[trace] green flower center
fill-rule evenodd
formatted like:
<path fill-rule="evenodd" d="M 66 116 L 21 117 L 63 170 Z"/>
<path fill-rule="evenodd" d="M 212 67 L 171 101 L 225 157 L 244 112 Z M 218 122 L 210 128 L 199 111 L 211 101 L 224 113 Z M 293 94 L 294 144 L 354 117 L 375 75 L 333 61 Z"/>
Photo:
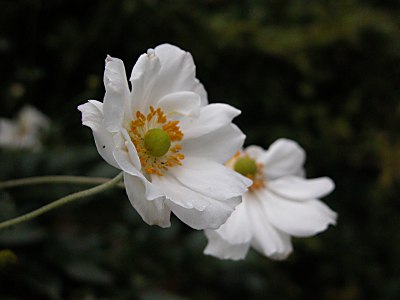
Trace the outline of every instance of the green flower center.
<path fill-rule="evenodd" d="M 253 176 L 257 174 L 258 169 L 255 160 L 247 156 L 243 156 L 238 159 L 237 160 L 234 165 L 234 170 L 239 173 L 245 176 Z"/>
<path fill-rule="evenodd" d="M 171 145 L 171 140 L 169 134 L 163 130 L 159 128 L 154 128 L 147 131 L 144 137 L 144 145 L 146 149 L 151 156 L 158 157 L 165 155 L 169 150 Z"/>

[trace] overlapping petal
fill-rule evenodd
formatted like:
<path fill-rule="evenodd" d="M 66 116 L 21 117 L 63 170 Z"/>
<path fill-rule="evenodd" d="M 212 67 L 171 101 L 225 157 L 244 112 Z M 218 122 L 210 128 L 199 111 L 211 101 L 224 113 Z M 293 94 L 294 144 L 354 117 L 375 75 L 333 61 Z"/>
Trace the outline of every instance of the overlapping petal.
<path fill-rule="evenodd" d="M 184 165 L 178 168 L 172 168 L 170 172 L 180 183 L 192 190 L 212 198 L 223 200 L 242 195 L 252 183 L 252 181 L 245 177 L 213 161 L 197 157 L 186 157 L 185 160 Z"/>
<path fill-rule="evenodd" d="M 268 189 L 281 197 L 296 200 L 306 200 L 320 198 L 325 196 L 329 194 L 334 188 L 334 183 L 330 178 L 326 177 L 322 177 L 314 179 L 306 179 L 301 177 L 295 176 L 285 176 L 278 179 L 272 180 L 268 183 Z"/>
<path fill-rule="evenodd" d="M 185 139 L 182 144 L 184 153 L 188 153 L 192 156 L 206 158 L 220 163 L 224 163 L 227 161 L 240 149 L 244 142 L 245 136 L 236 125 L 231 123 L 216 130 L 197 138 Z"/>
<path fill-rule="evenodd" d="M 304 163 L 305 159 L 305 153 L 303 149 L 295 142 L 287 139 L 279 139 L 272 144 L 262 157 L 259 158 L 259 161 L 263 163 L 264 167 L 264 173 L 268 179 L 272 179 L 277 178 L 283 176 L 295 174 L 301 169 Z"/>
<path fill-rule="evenodd" d="M 92 129 L 93 134 L 97 150 L 106 162 L 113 166 L 117 168 L 119 167 L 113 155 L 115 148 L 113 136 L 110 132 L 106 130 L 104 123 L 103 107 L 102 103 L 94 100 L 90 100 L 86 103 L 78 106 L 78 110 L 80 110 L 82 114 L 82 124 Z"/>
<path fill-rule="evenodd" d="M 124 111 L 128 102 L 130 93 L 127 80 L 125 69 L 123 62 L 119 59 L 108 56 L 107 55 L 104 76 L 105 93 L 103 105 L 104 120 L 104 124 L 107 130 L 111 132 L 117 132 L 121 127 L 123 121 Z"/>
<path fill-rule="evenodd" d="M 252 238 L 252 230 L 249 213 L 246 207 L 247 202 L 245 198 L 244 201 L 237 206 L 232 214 L 224 224 L 216 231 L 223 239 L 232 244 L 249 244 Z"/>
<path fill-rule="evenodd" d="M 238 260 L 243 259 L 246 255 L 248 251 L 250 246 L 250 242 L 247 242 L 239 244 L 233 244 L 228 242 L 217 233 L 217 231 L 209 230 L 205 230 L 205 235 L 207 236 L 208 242 L 206 247 L 204 250 L 204 254 L 215 256 L 219 258 L 224 259 Z"/>
<path fill-rule="evenodd" d="M 214 103 L 201 108 L 199 117 L 195 119 L 190 119 L 182 122 L 181 128 L 185 133 L 185 139 L 197 138 L 201 136 L 216 130 L 227 125 L 231 123 L 233 119 L 241 113 L 239 110 L 229 105 L 220 103 Z"/>
<path fill-rule="evenodd" d="M 185 223 L 191 227 L 198 230 L 205 229 L 216 229 L 220 227 L 227 219 L 232 213 L 234 209 L 241 201 L 241 197 L 237 196 L 239 197 L 234 197 L 225 201 L 221 201 L 215 200 L 211 202 L 204 210 L 200 211 L 195 209 L 187 209 L 168 199 L 167 200 L 168 205 L 176 216 Z M 174 192 L 175 192 L 172 188 L 168 191 L 165 191 L 175 198 Z"/>
<path fill-rule="evenodd" d="M 273 194 L 267 190 L 262 190 L 257 193 L 259 201 L 268 220 L 277 228 L 293 236 L 300 237 L 306 237 L 314 235 L 326 229 L 331 224 L 336 224 L 336 213 L 332 211 L 329 207 L 319 200 L 314 199 L 300 202 L 282 198 Z"/>
<path fill-rule="evenodd" d="M 247 201 L 247 207 L 253 231 L 253 238 L 251 243 L 254 248 L 265 255 L 277 260 L 285 259 L 292 251 L 291 239 L 289 235 L 281 231 L 272 225 L 269 221 L 269 217 L 259 201 L 261 199 L 253 199 L 253 201 Z"/>
<path fill-rule="evenodd" d="M 170 226 L 170 209 L 165 203 L 163 195 L 150 201 L 146 198 L 146 185 L 141 178 L 124 173 L 124 181 L 129 199 L 132 205 L 137 211 L 146 223 L 150 225 L 157 225 L 164 228 Z"/>

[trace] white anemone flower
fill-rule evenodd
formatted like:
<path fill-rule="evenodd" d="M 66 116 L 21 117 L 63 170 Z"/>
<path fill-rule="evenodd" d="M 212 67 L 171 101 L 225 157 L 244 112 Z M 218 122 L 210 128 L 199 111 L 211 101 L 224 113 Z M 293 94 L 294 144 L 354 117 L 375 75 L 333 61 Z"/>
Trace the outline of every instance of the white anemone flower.
<path fill-rule="evenodd" d="M 92 129 L 98 151 L 105 161 L 124 172 L 124 181 L 128 197 L 131 203 L 146 223 L 163 227 L 169 227 L 171 210 L 182 221 L 195 229 L 216 228 L 223 224 L 241 200 L 241 196 L 251 184 L 250 180 L 224 166 L 224 162 L 242 147 L 245 136 L 231 121 L 240 111 L 226 104 L 208 104 L 207 95 L 203 86 L 195 76 L 195 67 L 191 54 L 169 44 L 163 44 L 141 55 L 133 68 L 130 79 L 131 89 L 129 87 L 123 62 L 119 59 L 107 56 L 103 82 L 106 90 L 103 103 L 93 100 L 77 107 L 82 113 L 82 123 Z"/>
<path fill-rule="evenodd" d="M 243 152 L 239 152 L 226 164 L 231 168 L 253 180 L 253 184 L 243 198 L 243 202 L 237 207 L 225 224 L 218 229 L 204 231 L 209 241 L 203 253 L 223 259 L 239 260 L 245 257 L 250 247 L 264 255 L 277 260 L 285 259 L 292 251 L 291 236 L 298 237 L 309 237 L 325 230 L 329 224 L 336 224 L 336 213 L 318 199 L 330 193 L 334 188 L 334 183 L 330 178 L 324 177 L 313 179 L 304 179 L 303 165 L 305 160 L 305 152 L 296 142 L 285 139 L 279 139 L 271 145 L 267 151 L 257 146 L 249 146 Z"/>
<path fill-rule="evenodd" d="M 41 138 L 44 132 L 49 129 L 50 123 L 48 118 L 41 112 L 32 106 L 26 105 L 19 112 L 17 116 L 14 120 L 12 119 L 0 118 L 0 147 L 10 149 L 25 149 L 38 150 L 42 147 Z"/>

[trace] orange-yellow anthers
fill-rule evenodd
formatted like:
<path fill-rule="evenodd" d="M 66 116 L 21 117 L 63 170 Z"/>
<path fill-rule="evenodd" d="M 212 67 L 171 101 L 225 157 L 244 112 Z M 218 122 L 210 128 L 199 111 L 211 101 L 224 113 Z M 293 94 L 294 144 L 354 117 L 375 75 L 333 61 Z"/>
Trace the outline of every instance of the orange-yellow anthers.
<path fill-rule="evenodd" d="M 163 172 L 167 171 L 171 167 L 182 165 L 181 161 L 184 159 L 184 155 L 181 153 L 182 147 L 178 142 L 182 140 L 184 136 L 179 126 L 179 121 L 175 120 L 168 121 L 166 114 L 159 108 L 155 109 L 152 105 L 149 108 L 149 113 L 145 115 L 139 111 L 135 112 L 136 119 L 131 121 L 130 126 L 129 134 L 138 154 L 142 166 L 142 170 L 149 174 L 154 175 L 163 176 Z M 144 141 L 147 132 L 153 129 L 161 130 L 168 134 L 171 142 L 169 149 L 167 148 L 160 154 L 153 154 L 157 152 L 146 146 Z M 157 138 L 154 143 L 157 147 Z"/>

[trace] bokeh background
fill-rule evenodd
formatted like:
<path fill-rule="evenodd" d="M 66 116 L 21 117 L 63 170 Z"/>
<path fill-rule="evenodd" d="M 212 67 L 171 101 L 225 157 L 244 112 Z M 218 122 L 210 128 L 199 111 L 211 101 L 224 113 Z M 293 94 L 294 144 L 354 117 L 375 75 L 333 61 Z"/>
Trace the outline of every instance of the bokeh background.
<path fill-rule="evenodd" d="M 294 239 L 294 252 L 286 261 L 276 262 L 251 251 L 244 262 L 223 261 L 201 254 L 207 242 L 202 233 L 189 228 L 174 218 L 171 229 L 163 229 L 146 225 L 131 207 L 123 190 L 114 190 L 49 213 L 35 220 L 0 233 L 0 250 L 11 250 L 0 257 L 0 299 L 358 299 L 400 299 L 400 120 L 400 1 L 394 0 L 247 0 L 197 0 L 193 1 L 129 0 L 114 1 L 38 0 L 4 1 L 0 2 L 0 117 L 12 118 L 22 106 L 29 103 L 51 117 L 52 126 L 44 141 L 44 148 L 40 152 L 0 150 L 0 180 L 40 175 L 63 174 L 112 177 L 116 172 L 100 158 L 95 148 L 90 129 L 81 126 L 77 106 L 89 99 L 102 99 L 104 92 L 102 80 L 106 53 L 124 60 L 128 74 L 140 54 L 163 42 L 173 43 L 193 54 L 197 67 L 197 74 L 209 93 L 210 102 L 226 102 L 243 110 L 235 121 L 247 135 L 246 145 L 257 144 L 267 148 L 276 138 L 285 137 L 298 141 L 307 151 L 307 173 L 308 177 L 331 176 L 337 184 L 335 192 L 323 200 L 339 214 L 338 225 L 315 237 L 306 239 Z M 83 186 L 47 185 L 0 190 L 0 221 L 15 216 L 79 189 Z"/>

